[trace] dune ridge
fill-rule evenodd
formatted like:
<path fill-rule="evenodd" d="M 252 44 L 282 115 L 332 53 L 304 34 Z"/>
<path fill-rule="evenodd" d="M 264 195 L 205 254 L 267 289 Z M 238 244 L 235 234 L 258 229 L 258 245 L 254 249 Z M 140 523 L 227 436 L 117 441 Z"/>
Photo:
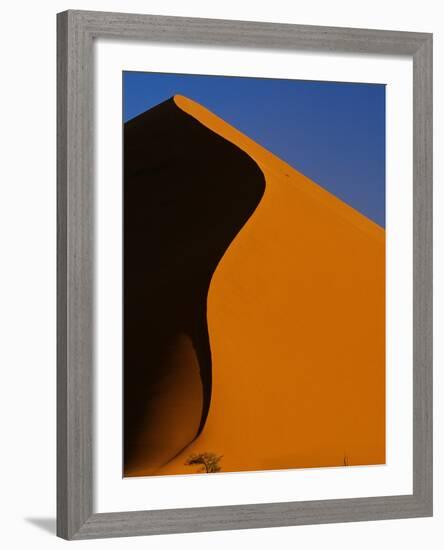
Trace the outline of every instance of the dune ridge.
<path fill-rule="evenodd" d="M 125 476 L 150 475 L 184 449 L 202 430 L 208 414 L 212 392 L 212 362 L 207 323 L 207 296 L 212 275 L 225 251 L 260 202 L 265 186 L 263 174 L 248 154 L 177 107 L 171 99 L 125 123 L 124 129 L 124 472 Z"/>
<path fill-rule="evenodd" d="M 278 177 L 284 180 L 296 176 L 291 182 L 292 185 L 297 185 L 300 192 L 308 194 L 314 199 L 321 201 L 326 207 L 334 209 L 336 214 L 360 229 L 384 240 L 385 236 L 385 230 L 377 224 L 294 168 L 259 144 L 197 102 L 177 93 L 173 98 L 176 105 L 211 130 L 215 132 L 245 151 L 258 163 L 262 170 L 266 170 L 270 176 Z"/>
<path fill-rule="evenodd" d="M 222 472 L 385 463 L 385 231 L 377 225 L 193 100 L 177 95 L 173 99 L 177 106 L 212 131 L 239 147 L 255 161 L 265 176 L 265 191 L 260 203 L 226 250 L 212 277 L 208 293 L 207 310 L 213 377 L 211 407 L 202 433 L 182 453 L 154 473 L 158 475 L 191 473 L 184 463 L 189 453 L 214 452 L 222 455 Z"/>

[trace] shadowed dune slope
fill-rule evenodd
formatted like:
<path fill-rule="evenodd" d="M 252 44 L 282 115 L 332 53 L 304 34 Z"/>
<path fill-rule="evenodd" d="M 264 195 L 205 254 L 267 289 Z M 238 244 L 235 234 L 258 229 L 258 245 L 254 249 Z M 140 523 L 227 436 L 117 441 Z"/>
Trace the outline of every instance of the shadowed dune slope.
<path fill-rule="evenodd" d="M 179 108 L 247 153 L 260 167 L 266 179 L 265 193 L 257 208 L 227 249 L 212 278 L 209 290 L 207 315 L 211 347 L 213 376 L 211 405 L 204 429 L 188 448 L 155 473 L 160 475 L 191 472 L 184 462 L 189 453 L 207 451 L 222 454 L 222 471 L 317 467 L 385 463 L 385 231 L 204 108 L 186 97 L 175 96 L 174 101 Z"/>
<path fill-rule="evenodd" d="M 211 395 L 211 355 L 207 325 L 207 297 L 211 278 L 218 263 L 230 244 L 259 203 L 265 188 L 264 176 L 250 156 L 182 110 L 171 99 L 126 123 L 124 127 L 124 476 L 150 475 L 181 451 L 200 433 L 207 417 Z"/>

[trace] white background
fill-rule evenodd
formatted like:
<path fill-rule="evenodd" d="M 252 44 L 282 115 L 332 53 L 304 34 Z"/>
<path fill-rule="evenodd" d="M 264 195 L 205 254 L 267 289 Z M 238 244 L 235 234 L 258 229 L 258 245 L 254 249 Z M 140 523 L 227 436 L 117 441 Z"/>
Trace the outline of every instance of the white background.
<path fill-rule="evenodd" d="M 278 52 L 193 46 L 180 46 L 101 40 L 96 45 L 95 139 L 96 143 L 95 183 L 96 203 L 96 318 L 95 393 L 95 511 L 102 512 L 306 500 L 412 494 L 412 260 L 412 62 L 408 58 L 298 52 Z M 122 479 L 121 449 L 122 417 L 122 262 L 121 252 L 122 232 L 122 131 L 122 73 L 123 69 L 269 77 L 386 83 L 386 139 L 387 161 L 386 169 L 387 277 L 387 351 L 386 355 L 387 405 L 386 425 L 387 449 L 386 464 L 351 468 L 298 469 L 277 471 L 224 473 L 216 476 L 162 476 Z"/>
<path fill-rule="evenodd" d="M 442 150 L 443 111 L 438 99 L 442 92 L 444 70 L 442 62 L 444 21 L 437 1 L 425 0 L 421 2 L 376 0 L 359 2 L 344 0 L 299 2 L 278 0 L 260 3 L 254 0 L 213 2 L 191 0 L 109 1 L 78 1 L 74 4 L 51 0 L 43 2 L 15 2 L 2 6 L 2 84 L 0 88 L 1 129 L 2 143 L 0 222 L 2 262 L 0 291 L 1 331 L 1 388 L 0 411 L 2 443 L 0 496 L 2 525 L 2 546 L 9 549 L 30 547 L 49 549 L 67 544 L 53 536 L 55 511 L 55 55 L 55 12 L 70 8 L 96 9 L 297 23 L 426 31 L 435 33 L 435 281 L 443 279 L 441 217 L 437 214 L 444 211 L 443 194 L 438 185 L 444 175 L 438 151 Z M 441 549 L 444 526 L 439 462 L 443 462 L 442 441 L 436 426 L 442 426 L 443 378 L 437 367 L 435 376 L 435 518 L 410 520 L 195 534 L 82 542 L 82 548 L 136 548 L 171 549 L 236 548 L 245 546 L 291 548 L 368 549 L 397 547 L 405 549 L 421 548 Z M 435 365 L 442 365 L 443 355 L 441 312 L 443 304 L 441 287 L 435 286 Z"/>

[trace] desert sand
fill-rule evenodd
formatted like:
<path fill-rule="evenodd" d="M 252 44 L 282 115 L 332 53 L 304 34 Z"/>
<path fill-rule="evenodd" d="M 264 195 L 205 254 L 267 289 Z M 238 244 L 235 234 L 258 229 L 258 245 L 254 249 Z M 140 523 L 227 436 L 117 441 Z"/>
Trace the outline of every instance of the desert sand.
<path fill-rule="evenodd" d="M 174 459 L 156 471 L 156 475 L 191 473 L 197 470 L 183 464 L 190 453 L 213 452 L 222 455 L 222 471 L 236 471 L 380 464 L 385 462 L 385 231 L 380 227 L 197 103 L 182 96 L 174 96 L 175 104 L 206 127 L 242 149 L 258 164 L 265 177 L 265 193 L 257 208 L 228 247 L 213 275 L 208 294 L 207 315 L 212 361 L 212 394 L 208 416 L 201 434 Z"/>
<path fill-rule="evenodd" d="M 124 367 L 123 371 L 124 403 L 124 476 L 150 475 L 176 455 L 202 432 L 209 411 L 212 381 L 212 362 L 207 317 L 207 298 L 212 277 L 226 250 L 259 204 L 265 190 L 265 178 L 257 163 L 245 152 L 180 109 L 173 100 L 169 99 L 124 124 Z"/>

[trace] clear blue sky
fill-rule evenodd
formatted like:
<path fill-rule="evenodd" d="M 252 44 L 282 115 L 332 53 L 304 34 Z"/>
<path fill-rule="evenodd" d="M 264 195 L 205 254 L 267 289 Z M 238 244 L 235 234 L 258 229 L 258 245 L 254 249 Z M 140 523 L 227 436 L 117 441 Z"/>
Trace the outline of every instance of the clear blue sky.
<path fill-rule="evenodd" d="M 132 72 L 123 72 L 124 122 L 177 94 L 181 94 L 200 103 L 326 189 L 381 226 L 385 228 L 385 85 L 235 77 Z"/>

